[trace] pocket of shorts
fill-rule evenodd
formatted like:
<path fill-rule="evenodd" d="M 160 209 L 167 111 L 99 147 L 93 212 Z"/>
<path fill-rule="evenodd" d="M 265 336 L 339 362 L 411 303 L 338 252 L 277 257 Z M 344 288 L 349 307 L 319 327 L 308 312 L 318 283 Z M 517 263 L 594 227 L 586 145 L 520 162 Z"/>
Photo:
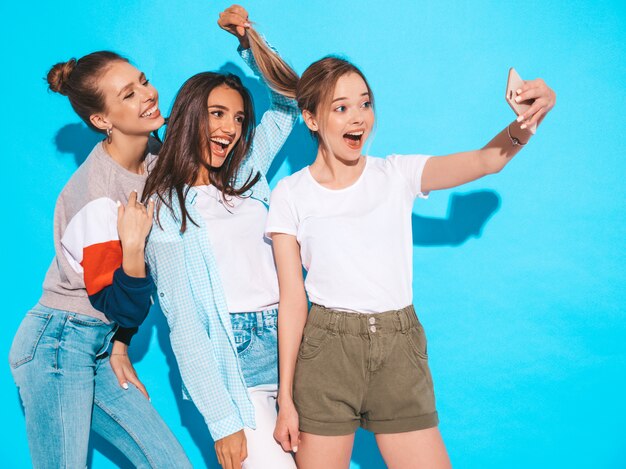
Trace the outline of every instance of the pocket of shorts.
<path fill-rule="evenodd" d="M 301 345 L 299 351 L 298 358 L 305 360 L 314 358 L 320 353 L 323 348 L 323 345 L 326 341 L 330 333 L 325 329 L 314 327 L 311 328 L 305 328 Z"/>
<path fill-rule="evenodd" d="M 256 328 L 253 328 L 250 332 L 250 339 L 237 345 L 237 352 L 239 357 L 245 356 L 245 355 L 249 353 L 255 341 L 256 335 Z"/>
<path fill-rule="evenodd" d="M 9 354 L 9 360 L 11 368 L 15 369 L 33 359 L 39 342 L 52 316 L 51 314 L 42 313 L 37 311 L 29 311 L 24 318 L 17 331 L 12 344 Z"/>
<path fill-rule="evenodd" d="M 411 348 L 420 358 L 424 359 L 428 359 L 427 346 L 427 341 L 425 333 L 423 327 L 419 326 L 415 326 L 408 330 L 406 334 L 408 342 Z"/>

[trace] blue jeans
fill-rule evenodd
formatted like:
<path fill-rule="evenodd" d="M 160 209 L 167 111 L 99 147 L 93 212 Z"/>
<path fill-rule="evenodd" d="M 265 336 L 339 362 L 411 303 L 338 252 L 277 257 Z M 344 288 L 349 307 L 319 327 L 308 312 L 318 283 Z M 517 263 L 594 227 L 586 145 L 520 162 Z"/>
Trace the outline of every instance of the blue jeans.
<path fill-rule="evenodd" d="M 230 313 L 231 323 L 237 347 L 239 361 L 248 388 L 266 384 L 278 384 L 277 326 L 277 309 L 259 312 L 245 313 Z"/>
<path fill-rule="evenodd" d="M 106 351 L 116 326 L 88 316 L 49 308 L 38 304 L 24 318 L 15 336 L 9 356 L 12 373 L 23 403 L 33 468 L 86 468 L 90 428 L 120 450 L 138 468 L 170 467 L 175 468 L 192 468 L 190 463 L 179 443 L 147 399 L 130 382 L 128 391 L 121 388 L 110 366 Z"/>

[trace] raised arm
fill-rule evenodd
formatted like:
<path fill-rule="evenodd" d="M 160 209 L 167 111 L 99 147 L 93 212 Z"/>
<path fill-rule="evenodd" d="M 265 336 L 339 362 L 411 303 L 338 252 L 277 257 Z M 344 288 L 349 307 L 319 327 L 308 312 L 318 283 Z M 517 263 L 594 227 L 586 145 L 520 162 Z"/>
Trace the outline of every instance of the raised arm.
<path fill-rule="evenodd" d="M 487 175 L 496 173 L 503 169 L 531 138 L 533 134 L 529 129 L 533 123 L 539 124 L 545 116 L 554 106 L 556 99 L 554 91 L 547 86 L 543 80 L 538 79 L 527 81 L 522 89 L 518 90 L 518 99 L 522 101 L 534 98 L 533 104 L 529 110 L 495 136 L 486 146 L 479 150 L 456 153 L 444 156 L 430 158 L 425 165 L 422 177 L 422 191 L 427 192 L 455 187 L 480 178 Z"/>
<path fill-rule="evenodd" d="M 268 88 L 270 96 L 270 107 L 263 115 L 259 124 L 256 128 L 249 156 L 256 163 L 256 168 L 264 174 L 268 171 L 275 157 L 286 140 L 294 126 L 299 114 L 296 101 L 273 90 L 268 84 L 256 61 L 251 49 L 247 31 L 251 27 L 246 10 L 239 6 L 233 5 L 220 14 L 218 23 L 221 28 L 236 36 L 241 44 L 238 50 L 242 58 L 254 73 Z M 276 51 L 268 45 L 271 51 L 277 55 Z M 269 55 L 262 50 L 257 53 Z"/>
<path fill-rule="evenodd" d="M 304 286 L 300 256 L 300 248 L 295 236 L 281 233 L 274 233 L 272 237 L 274 253 L 278 274 L 280 296 L 279 301 L 278 328 L 279 352 L 279 369 L 280 383 L 278 399 L 279 411 L 277 422 L 274 434 L 275 439 L 280 442 L 285 451 L 297 451 L 299 435 L 298 424 L 298 416 L 293 401 L 293 382 L 297 356 L 307 316 L 307 301 Z"/>
<path fill-rule="evenodd" d="M 263 174 L 267 173 L 273 161 L 290 134 L 297 120 L 299 113 L 296 101 L 281 95 L 268 87 L 270 98 L 270 107 L 264 113 L 255 131 L 250 152 L 250 158 L 255 162 L 257 167 Z M 264 79 L 257 67 L 250 49 L 240 51 L 242 57 L 258 77 L 265 83 Z"/>

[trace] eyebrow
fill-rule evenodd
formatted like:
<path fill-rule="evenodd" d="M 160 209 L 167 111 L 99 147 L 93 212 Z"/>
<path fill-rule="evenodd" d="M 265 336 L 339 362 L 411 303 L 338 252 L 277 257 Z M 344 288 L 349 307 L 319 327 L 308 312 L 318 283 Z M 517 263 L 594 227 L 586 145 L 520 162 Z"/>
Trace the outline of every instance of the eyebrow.
<path fill-rule="evenodd" d="M 216 108 L 222 110 L 227 110 L 225 111 L 231 110 L 227 107 L 219 104 L 216 104 L 208 106 L 209 109 L 214 108 Z M 244 112 L 242 111 L 237 111 L 236 115 L 237 114 L 245 115 L 244 114 Z"/>
<path fill-rule="evenodd" d="M 118 94 L 118 96 L 122 95 L 125 91 L 133 86 L 133 83 L 129 83 L 123 87 Z M 141 72 L 139 76 L 139 81 L 142 82 L 146 79 L 145 74 L 144 72 Z"/>
<path fill-rule="evenodd" d="M 337 101 L 343 100 L 347 100 L 349 98 L 345 97 L 340 97 L 333 99 L 334 100 L 330 103 L 333 103 Z M 360 95 L 361 97 L 365 96 L 369 96 L 369 92 L 365 92 Z"/>

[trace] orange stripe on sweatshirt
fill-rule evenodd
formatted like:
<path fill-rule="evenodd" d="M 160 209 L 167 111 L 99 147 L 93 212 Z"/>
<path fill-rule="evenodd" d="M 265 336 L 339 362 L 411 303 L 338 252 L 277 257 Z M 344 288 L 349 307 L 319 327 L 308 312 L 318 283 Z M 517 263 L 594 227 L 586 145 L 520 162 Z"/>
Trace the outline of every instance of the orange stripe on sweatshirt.
<path fill-rule="evenodd" d="M 108 242 L 99 243 L 88 246 L 83 249 L 83 258 L 81 264 L 84 270 L 84 281 L 88 295 L 93 295 L 99 292 L 104 288 L 112 284 L 113 279 L 113 275 L 116 269 L 120 267 L 122 263 L 122 251 L 121 244 L 119 240 L 106 241 Z"/>

